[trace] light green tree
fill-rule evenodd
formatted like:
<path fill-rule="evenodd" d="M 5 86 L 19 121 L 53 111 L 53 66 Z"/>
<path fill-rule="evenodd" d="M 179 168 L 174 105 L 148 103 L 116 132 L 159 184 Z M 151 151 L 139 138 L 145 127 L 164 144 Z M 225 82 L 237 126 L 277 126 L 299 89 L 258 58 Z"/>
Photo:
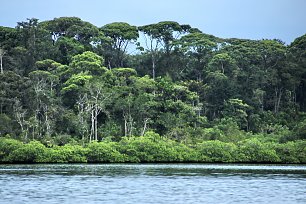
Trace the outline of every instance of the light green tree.
<path fill-rule="evenodd" d="M 103 68 L 104 60 L 104 59 L 98 55 L 92 52 L 88 51 L 84 52 L 84 53 L 73 56 L 72 61 L 69 65 L 70 68 L 68 72 L 69 72 L 72 74 L 77 74 L 83 72 L 87 72 L 92 75 L 98 75 L 100 76 L 108 70 L 104 67 Z"/>
<path fill-rule="evenodd" d="M 233 98 L 232 98 L 224 102 L 224 108 L 222 112 L 223 117 L 226 118 L 230 118 L 234 119 L 240 127 L 241 128 L 247 129 L 248 125 L 248 119 L 247 121 L 248 116 L 247 112 L 250 108 L 250 106 L 242 101 L 241 99 Z"/>

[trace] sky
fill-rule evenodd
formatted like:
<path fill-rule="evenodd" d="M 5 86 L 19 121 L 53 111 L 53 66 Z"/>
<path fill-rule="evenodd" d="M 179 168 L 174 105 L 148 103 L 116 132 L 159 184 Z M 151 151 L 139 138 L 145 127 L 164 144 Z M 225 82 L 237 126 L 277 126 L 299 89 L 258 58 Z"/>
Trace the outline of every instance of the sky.
<path fill-rule="evenodd" d="M 50 20 L 57 17 L 70 16 L 78 17 L 99 27 L 112 22 L 126 22 L 132 25 L 140 26 L 163 21 L 175 21 L 181 24 L 188 24 L 195 28 L 199 28 L 202 32 L 214 35 L 223 38 L 238 38 L 259 40 L 262 39 L 279 39 L 289 44 L 296 38 L 306 33 L 306 0 L 0 0 L 0 26 L 15 27 L 17 22 L 26 21 L 27 18 L 37 18 L 41 21 Z"/>

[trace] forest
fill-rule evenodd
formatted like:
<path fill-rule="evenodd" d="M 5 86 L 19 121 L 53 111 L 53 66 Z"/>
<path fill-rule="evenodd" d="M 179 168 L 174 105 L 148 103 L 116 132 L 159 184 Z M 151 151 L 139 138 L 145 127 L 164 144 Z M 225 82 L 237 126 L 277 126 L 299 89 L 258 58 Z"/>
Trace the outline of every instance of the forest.
<path fill-rule="evenodd" d="M 71 162 L 250 162 L 273 163 L 306 163 L 306 34 L 298 37 L 289 45 L 278 39 L 269 39 L 255 40 L 231 38 L 225 39 L 206 33 L 189 25 L 171 21 L 166 21 L 140 26 L 131 25 L 125 22 L 114 22 L 98 27 L 77 17 L 59 17 L 52 20 L 43 21 L 33 18 L 17 23 L 15 28 L 0 26 L 0 163 Z"/>

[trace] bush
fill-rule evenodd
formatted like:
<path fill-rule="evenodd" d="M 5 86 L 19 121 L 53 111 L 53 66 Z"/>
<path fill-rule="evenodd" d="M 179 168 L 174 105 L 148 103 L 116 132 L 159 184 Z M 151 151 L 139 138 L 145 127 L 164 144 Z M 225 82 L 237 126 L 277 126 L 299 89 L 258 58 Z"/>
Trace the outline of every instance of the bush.
<path fill-rule="evenodd" d="M 306 164 L 306 140 L 297 140 L 299 141 L 295 141 L 296 157 L 299 159 L 300 163 Z"/>
<path fill-rule="evenodd" d="M 286 142 L 288 143 L 278 144 L 277 144 L 275 149 L 276 149 L 277 154 L 282 162 L 285 163 L 300 163 L 300 161 L 299 161 L 296 149 L 296 143 L 294 142 Z"/>
<path fill-rule="evenodd" d="M 197 151 L 193 148 L 189 147 L 184 144 L 180 143 L 178 143 L 174 146 L 177 156 L 177 162 L 197 162 L 199 161 L 199 157 Z"/>
<path fill-rule="evenodd" d="M 128 156 L 128 161 L 135 162 L 178 162 L 184 160 L 183 155 L 179 155 L 176 148 L 177 142 L 161 137 L 157 133 L 151 132 L 147 132 L 144 136 L 124 138 L 119 142 L 120 150 L 122 153 Z"/>
<path fill-rule="evenodd" d="M 112 142 L 93 142 L 88 145 L 88 149 L 87 160 L 89 162 L 97 163 L 98 162 L 112 162 L 110 163 L 117 162 L 124 162 L 125 160 L 125 156 L 120 153 L 117 149 L 118 148 L 116 143 Z"/>
<path fill-rule="evenodd" d="M 234 162 L 238 159 L 236 157 L 237 152 L 237 148 L 235 144 L 231 143 L 227 143 L 216 140 L 214 141 L 207 141 L 200 143 L 196 145 L 196 151 L 198 152 L 199 156 L 199 161 L 204 162 Z"/>
<path fill-rule="evenodd" d="M 252 138 L 240 142 L 239 141 L 238 146 L 240 154 L 240 161 L 243 162 L 264 163 L 268 163 L 279 162 L 281 161 L 272 145 L 274 143 L 262 143 L 256 138 Z"/>
<path fill-rule="evenodd" d="M 128 161 L 133 162 L 153 162 L 155 161 L 154 157 L 157 155 L 153 155 L 158 151 L 157 145 L 152 140 L 152 139 L 144 137 L 145 136 L 141 136 L 139 137 L 132 137 L 126 138 L 128 137 L 122 138 L 122 139 L 119 143 L 120 148 L 120 152 L 128 156 Z"/>
<path fill-rule="evenodd" d="M 51 149 L 47 152 L 48 154 L 46 156 L 46 161 L 52 163 L 68 163 L 66 162 L 73 163 L 82 163 L 87 162 L 87 157 L 86 159 L 87 153 L 87 148 L 83 148 L 82 146 L 76 145 L 68 145 L 70 144 L 63 146 L 57 146 Z"/>
<path fill-rule="evenodd" d="M 10 159 L 8 158 L 11 152 L 12 152 L 23 146 L 23 143 L 19 141 L 14 139 L 4 138 L 0 138 L 0 162 L 10 162 Z"/>
<path fill-rule="evenodd" d="M 287 163 L 306 163 L 306 140 L 301 140 L 293 141 L 281 144 L 273 142 L 265 142 L 261 141 L 257 138 L 253 138 L 241 141 L 237 145 L 233 143 L 228 143 L 216 140 L 212 141 L 206 141 L 196 144 L 192 148 L 186 145 L 160 136 L 153 132 L 148 132 L 145 136 L 135 137 L 123 137 L 121 141 L 117 142 L 106 141 L 102 142 L 91 142 L 86 148 L 79 145 L 66 144 L 65 146 L 54 146 L 47 148 L 41 142 L 35 141 L 25 144 L 17 140 L 6 138 L 0 138 L 0 162 L 13 163 L 37 163 L 41 162 L 56 163 L 72 163 L 95 162 L 242 162 L 265 163 L 274 163 L 278 162 Z"/>
<path fill-rule="evenodd" d="M 47 149 L 43 144 L 38 141 L 31 141 L 31 142 L 20 147 L 12 152 L 11 153 L 8 158 L 10 162 L 19 163 L 26 163 L 47 162 L 46 157 Z"/>

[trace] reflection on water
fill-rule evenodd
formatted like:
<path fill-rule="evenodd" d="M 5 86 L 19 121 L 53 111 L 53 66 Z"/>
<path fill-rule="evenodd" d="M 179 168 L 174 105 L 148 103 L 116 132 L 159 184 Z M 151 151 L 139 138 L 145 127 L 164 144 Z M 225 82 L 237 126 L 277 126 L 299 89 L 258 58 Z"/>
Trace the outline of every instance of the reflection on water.
<path fill-rule="evenodd" d="M 48 164 L 40 165 L 0 165 L 0 203 L 97 203 L 204 203 L 306 203 L 306 166 L 278 165 L 239 165 L 199 164 L 59 164 L 54 165 Z"/>

